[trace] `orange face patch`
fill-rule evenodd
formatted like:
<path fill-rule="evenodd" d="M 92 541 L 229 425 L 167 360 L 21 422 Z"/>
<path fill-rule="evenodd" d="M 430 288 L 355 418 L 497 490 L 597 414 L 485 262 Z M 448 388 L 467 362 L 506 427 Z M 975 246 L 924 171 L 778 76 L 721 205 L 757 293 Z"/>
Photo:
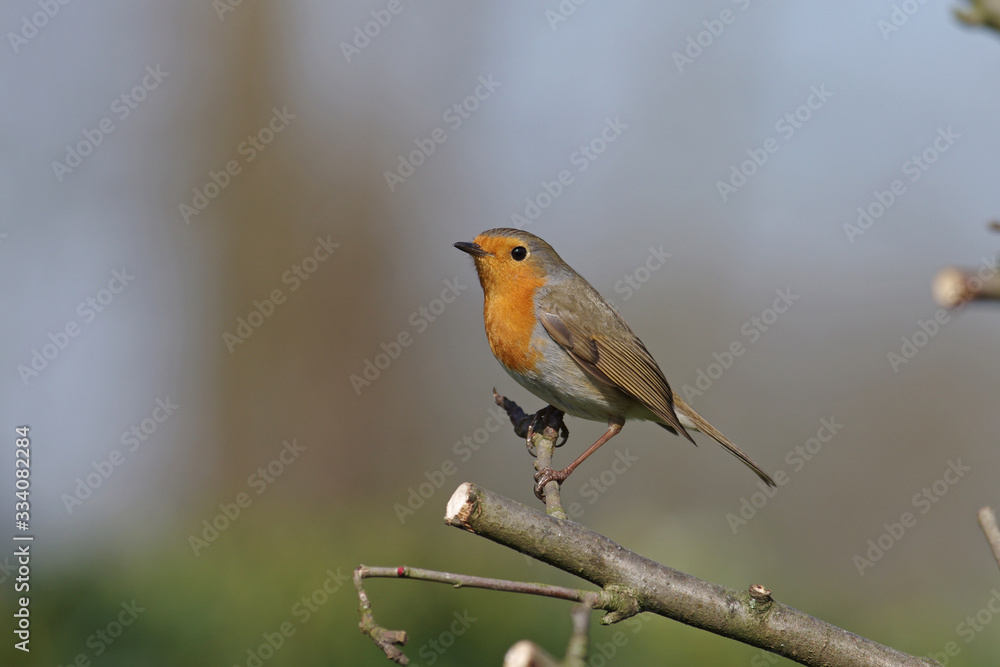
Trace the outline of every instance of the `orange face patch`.
<path fill-rule="evenodd" d="M 533 369 L 539 353 L 531 348 L 530 342 L 536 323 L 534 296 L 537 289 L 546 283 L 546 274 L 538 258 L 530 255 L 522 261 L 516 261 L 511 256 L 511 250 L 524 243 L 514 237 L 496 237 L 480 235 L 474 241 L 493 256 L 477 257 L 475 263 L 484 292 L 484 318 L 486 331 L 492 352 L 503 365 L 512 371 L 523 373 Z"/>

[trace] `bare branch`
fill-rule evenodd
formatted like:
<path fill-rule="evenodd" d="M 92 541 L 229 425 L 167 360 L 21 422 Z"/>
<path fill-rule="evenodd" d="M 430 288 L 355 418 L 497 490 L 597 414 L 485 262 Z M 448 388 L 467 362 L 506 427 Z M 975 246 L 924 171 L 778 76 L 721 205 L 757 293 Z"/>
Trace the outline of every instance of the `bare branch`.
<path fill-rule="evenodd" d="M 493 392 L 494 402 L 506 411 L 515 429 L 515 434 L 531 437 L 530 452 L 535 456 L 534 467 L 539 473 L 547 468 L 553 468 L 552 459 L 555 448 L 559 445 L 558 440 L 560 433 L 568 437 L 568 431 L 559 419 L 559 425 L 545 424 L 542 433 L 531 433 L 535 422 L 541 420 L 542 414 L 528 415 L 514 402 L 499 394 L 494 387 Z M 555 481 L 550 481 L 542 489 L 547 514 L 562 519 L 569 518 L 561 504 L 560 484 Z"/>
<path fill-rule="evenodd" d="M 504 658 L 503 667 L 585 667 L 588 653 L 590 615 L 598 596 L 593 593 L 589 593 L 586 600 L 575 606 L 571 612 L 573 631 L 569 641 L 565 661 L 558 661 L 538 645 L 528 640 L 519 641 L 509 649 Z"/>
<path fill-rule="evenodd" d="M 566 667 L 584 667 L 588 658 L 590 619 L 591 612 L 599 600 L 597 594 L 589 593 L 586 600 L 574 606 L 571 615 L 573 626 L 573 630 L 568 644 L 565 662 Z"/>
<path fill-rule="evenodd" d="M 1000 32 L 1000 2 L 997 0 L 971 0 L 970 5 L 965 9 L 961 9 L 957 8 L 953 10 L 956 17 L 963 23 L 970 26 L 984 26 Z"/>
<path fill-rule="evenodd" d="M 967 269 L 956 267 L 948 267 L 939 271 L 933 280 L 932 291 L 935 301 L 944 308 L 957 308 L 973 300 L 995 300 L 1000 299 L 1000 271 L 995 267 L 981 267 L 977 270 Z"/>
<path fill-rule="evenodd" d="M 598 592 L 404 567 L 359 567 L 353 572 L 362 614 L 360 626 L 393 661 L 406 666 L 408 659 L 399 648 L 408 640 L 405 632 L 388 630 L 376 624 L 361 580 L 368 577 L 408 578 L 470 587 L 547 596 L 579 602 L 572 612 L 573 630 L 564 661 L 560 662 L 530 641 L 517 642 L 505 655 L 504 667 L 526 666 L 545 667 L 556 665 L 584 667 L 587 657 L 590 609 L 606 610 L 602 623 L 612 624 L 647 611 L 773 652 L 806 665 L 834 667 L 863 664 L 878 667 L 930 666 L 939 664 L 931 660 L 914 657 L 836 627 L 774 600 L 769 589 L 758 583 L 741 592 L 704 581 L 642 557 L 578 523 L 566 519 L 559 497 L 559 483 L 550 481 L 543 490 L 547 515 L 467 482 L 461 485 L 447 503 L 445 523 L 477 534 L 590 581 L 602 589 Z M 525 438 L 538 470 L 551 467 L 551 457 L 559 437 L 568 435 L 558 411 L 550 407 L 535 415 L 526 415 L 517 405 L 494 392 L 495 401 L 506 409 L 517 434 Z M 532 433 L 535 426 L 543 426 L 542 434 Z"/>
<path fill-rule="evenodd" d="M 386 629 L 376 623 L 371 612 L 371 605 L 363 587 L 362 581 L 371 571 L 361 564 L 354 572 L 353 576 L 360 603 L 361 619 L 359 626 L 360 631 L 369 636 L 386 654 L 389 659 L 401 665 L 409 665 L 409 660 L 399 647 L 406 644 L 408 638 L 404 631 L 394 631 Z"/>
<path fill-rule="evenodd" d="M 360 570 L 360 578 L 403 578 L 449 584 L 456 588 L 469 587 L 550 597 L 583 603 L 596 593 L 582 590 L 537 583 L 513 581 L 401 566 L 397 567 L 367 567 L 362 565 L 355 570 L 357 579 Z"/>
<path fill-rule="evenodd" d="M 595 592 L 537 583 L 512 581 L 400 566 L 396 567 L 368 567 L 361 564 L 354 572 L 354 581 L 359 599 L 361 613 L 360 630 L 371 638 L 386 654 L 389 659 L 401 665 L 407 665 L 409 660 L 399 647 L 405 645 L 407 638 L 405 631 L 387 630 L 375 622 L 371 610 L 371 604 L 364 589 L 363 582 L 364 578 L 404 578 L 448 584 L 456 588 L 469 587 L 542 596 L 579 602 L 587 612 L 595 607 L 599 598 Z M 587 639 L 584 635 L 582 641 L 585 658 Z M 574 617 L 574 628 L 580 622 Z M 571 650 L 575 646 L 571 638 Z"/>
<path fill-rule="evenodd" d="M 535 470 L 539 472 L 548 468 L 552 468 L 552 458 L 555 447 L 556 433 L 551 427 L 547 427 L 543 434 L 534 434 L 534 440 L 535 450 L 537 454 L 534 463 Z M 544 486 L 542 491 L 546 507 L 546 513 L 552 517 L 565 520 L 568 516 L 562 506 L 560 492 L 560 484 L 555 481 L 550 481 Z"/>
<path fill-rule="evenodd" d="M 979 510 L 978 515 L 978 519 L 981 527 L 992 550 L 998 565 L 1000 565 L 1000 534 L 995 513 L 988 505 Z"/>
<path fill-rule="evenodd" d="M 521 640 L 514 644 L 505 655 L 502 667 L 564 667 L 560 660 L 554 658 L 538 645 L 530 640 Z"/>
<path fill-rule="evenodd" d="M 939 664 L 931 660 L 913 657 L 841 629 L 771 599 L 770 592 L 762 586 L 744 594 L 694 577 L 649 560 L 572 521 L 556 519 L 467 482 L 458 487 L 448 504 L 446 522 L 492 540 L 592 582 L 603 589 L 596 606 L 610 611 L 601 622 L 614 623 L 645 610 L 785 656 L 802 664 L 837 667 L 861 664 L 882 667 Z"/>

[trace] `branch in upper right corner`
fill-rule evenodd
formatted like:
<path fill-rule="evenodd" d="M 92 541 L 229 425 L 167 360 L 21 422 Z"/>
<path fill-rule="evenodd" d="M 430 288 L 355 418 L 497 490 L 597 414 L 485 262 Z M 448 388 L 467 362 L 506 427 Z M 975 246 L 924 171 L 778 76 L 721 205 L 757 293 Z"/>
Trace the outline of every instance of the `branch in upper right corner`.
<path fill-rule="evenodd" d="M 955 267 L 948 267 L 938 272 L 933 281 L 932 290 L 936 302 L 943 307 L 955 309 L 970 301 L 983 300 L 1000 300 L 1000 268 L 990 263 L 984 259 L 983 263 L 975 269 L 970 269 Z"/>
<path fill-rule="evenodd" d="M 981 26 L 990 28 L 1000 33 L 1000 3 L 996 0 L 971 0 L 970 5 L 966 9 L 954 9 L 955 16 L 963 23 L 970 26 Z"/>

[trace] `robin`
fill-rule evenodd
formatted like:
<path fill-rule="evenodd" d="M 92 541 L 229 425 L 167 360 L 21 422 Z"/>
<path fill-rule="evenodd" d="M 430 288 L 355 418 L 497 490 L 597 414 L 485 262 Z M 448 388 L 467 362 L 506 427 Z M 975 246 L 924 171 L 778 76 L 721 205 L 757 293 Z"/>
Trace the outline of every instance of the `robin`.
<path fill-rule="evenodd" d="M 494 356 L 514 380 L 557 410 L 580 418 L 608 422 L 608 430 L 580 456 L 561 471 L 547 468 L 536 474 L 535 494 L 541 497 L 541 490 L 551 480 L 561 484 L 585 459 L 621 431 L 626 419 L 652 420 L 675 435 L 679 434 L 695 443 L 686 428 L 704 432 L 748 466 L 770 487 L 776 483 L 747 455 L 672 392 L 658 364 L 615 308 L 593 287 L 562 260 L 550 245 L 532 233 L 510 228 L 498 228 L 483 232 L 472 242 L 457 242 L 454 246 L 472 256 L 484 294 L 484 318 L 487 337 Z"/>

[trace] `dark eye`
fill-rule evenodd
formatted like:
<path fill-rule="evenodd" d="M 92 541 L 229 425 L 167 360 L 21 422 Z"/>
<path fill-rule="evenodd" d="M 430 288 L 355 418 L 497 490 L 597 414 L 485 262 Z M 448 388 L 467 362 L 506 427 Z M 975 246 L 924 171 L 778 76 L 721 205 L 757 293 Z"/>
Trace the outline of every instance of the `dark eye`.
<path fill-rule="evenodd" d="M 525 247 L 521 246 L 517 246 L 511 250 L 511 257 L 516 261 L 520 261 L 524 260 L 527 256 L 527 251 Z"/>

